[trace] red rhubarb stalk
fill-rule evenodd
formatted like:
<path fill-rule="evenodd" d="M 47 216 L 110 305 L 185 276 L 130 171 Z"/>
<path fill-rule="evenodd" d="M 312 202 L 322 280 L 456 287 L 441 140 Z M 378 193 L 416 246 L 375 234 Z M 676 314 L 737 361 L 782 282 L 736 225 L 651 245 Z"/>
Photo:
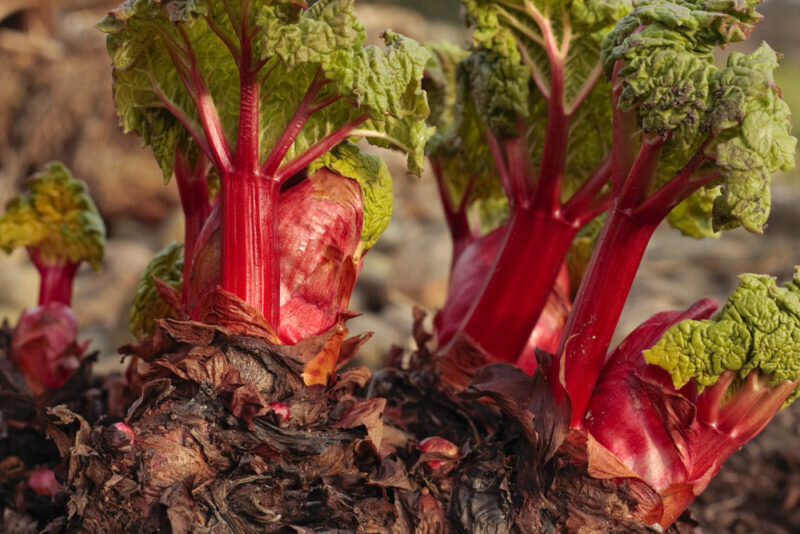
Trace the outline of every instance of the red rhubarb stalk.
<path fill-rule="evenodd" d="M 463 332 L 494 358 L 501 361 L 514 362 L 522 351 L 550 295 L 553 285 L 576 232 L 577 228 L 562 219 L 527 210 L 518 210 L 512 215 L 504 241 L 479 299 L 474 304 L 463 327 Z M 534 241 L 530 236 L 538 236 Z"/>
<path fill-rule="evenodd" d="M 40 274 L 40 289 L 38 302 L 39 306 L 54 302 L 61 303 L 71 307 L 72 290 L 74 278 L 81 263 L 67 260 L 62 260 L 50 263 L 43 260 L 37 250 L 29 247 L 28 251 L 30 257 Z"/>
<path fill-rule="evenodd" d="M 580 428 L 595 383 L 629 291 L 650 238 L 657 224 L 642 224 L 632 218 L 630 212 L 612 208 L 575 299 L 573 310 L 567 321 L 557 353 L 560 357 L 552 369 L 551 383 L 558 401 L 562 398 L 564 391 L 563 385 L 569 393 L 573 416 L 572 427 Z"/>
<path fill-rule="evenodd" d="M 176 149 L 174 161 L 174 171 L 185 219 L 183 280 L 189 280 L 196 245 L 202 229 L 211 211 L 207 179 L 207 160 L 203 154 L 199 154 L 193 168 L 185 156 Z M 184 305 L 188 302 L 188 292 L 185 287 L 181 294 Z"/>

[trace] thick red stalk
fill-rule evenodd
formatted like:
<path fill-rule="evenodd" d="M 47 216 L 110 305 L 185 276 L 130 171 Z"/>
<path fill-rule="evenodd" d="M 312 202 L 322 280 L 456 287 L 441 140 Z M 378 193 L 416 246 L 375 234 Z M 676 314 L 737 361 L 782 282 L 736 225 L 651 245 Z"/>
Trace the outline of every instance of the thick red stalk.
<path fill-rule="evenodd" d="M 80 262 L 72 262 L 68 260 L 51 263 L 44 261 L 36 248 L 28 248 L 29 255 L 40 274 L 40 288 L 38 304 L 43 305 L 56 302 L 71 306 L 71 298 L 74 278 L 80 265 Z"/>
<path fill-rule="evenodd" d="M 572 427 L 581 428 L 586 409 L 620 315 L 647 245 L 657 224 L 644 224 L 632 218 L 629 211 L 619 209 L 616 204 L 611 210 L 581 284 L 561 339 L 556 361 L 552 368 L 550 381 L 558 401 L 562 399 L 566 387 L 572 407 Z"/>
<path fill-rule="evenodd" d="M 619 106 L 619 100 L 622 90 L 621 81 L 618 80 L 618 72 L 625 64 L 621 61 L 617 61 L 614 68 L 612 82 L 612 111 L 613 115 L 612 122 L 612 187 L 615 196 L 620 192 L 636 157 L 636 149 L 639 130 L 635 111 L 620 111 Z"/>
<path fill-rule="evenodd" d="M 43 305 L 56 302 L 71 306 L 71 301 L 74 278 L 79 267 L 80 263 L 68 261 L 64 263 L 51 265 L 37 265 L 40 275 L 40 290 L 38 304 Z"/>
<path fill-rule="evenodd" d="M 259 163 L 259 134 L 260 88 L 257 77 L 257 71 L 252 64 L 251 42 L 244 23 L 239 33 L 242 56 L 240 67 L 240 109 L 234 170 L 222 174 L 222 243 L 221 276 L 222 287 L 262 312 L 268 323 L 276 330 L 279 326 L 280 282 L 277 225 L 277 204 L 280 185 L 278 181 L 261 175 Z"/>
<path fill-rule="evenodd" d="M 280 186 L 276 181 L 265 179 L 257 173 L 232 173 L 222 175 L 222 250 L 221 269 L 222 287 L 262 312 L 270 325 L 277 330 L 279 323 L 279 264 L 276 207 Z"/>
<path fill-rule="evenodd" d="M 211 211 L 207 180 L 207 161 L 203 155 L 199 155 L 193 169 L 186 158 L 180 151 L 176 149 L 175 156 L 174 170 L 185 220 L 183 281 L 189 280 L 194 256 L 194 249 L 201 231 Z M 187 286 L 183 286 L 182 297 L 184 304 L 188 302 L 188 295 Z"/>
<path fill-rule="evenodd" d="M 460 331 L 495 360 L 511 362 L 516 361 L 523 349 L 547 301 L 560 268 L 578 228 L 551 214 L 524 210 L 516 210 L 509 221 L 505 239 L 481 293 L 468 314 Z"/>

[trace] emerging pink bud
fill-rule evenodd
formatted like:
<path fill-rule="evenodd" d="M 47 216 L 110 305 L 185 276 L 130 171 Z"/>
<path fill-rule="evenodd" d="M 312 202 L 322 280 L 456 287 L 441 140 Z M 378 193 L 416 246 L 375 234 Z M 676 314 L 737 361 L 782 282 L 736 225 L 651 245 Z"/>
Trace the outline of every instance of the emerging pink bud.
<path fill-rule="evenodd" d="M 290 415 L 289 408 L 285 404 L 276 401 L 269 404 L 270 408 L 275 412 L 278 417 L 280 422 L 284 422 L 288 420 Z"/>
<path fill-rule="evenodd" d="M 62 386 L 80 365 L 80 358 L 87 344 L 77 344 L 78 327 L 76 318 L 70 307 L 60 302 L 51 302 L 47 304 L 26 310 L 22 313 L 12 336 L 12 354 L 15 362 L 25 377 L 28 385 L 34 394 L 38 395 L 49 389 Z"/>
<path fill-rule="evenodd" d="M 425 462 L 426 467 L 431 471 L 436 471 L 446 465 L 450 467 L 454 467 L 455 463 L 460 457 L 459 447 L 450 441 L 438 436 L 433 436 L 425 439 L 420 442 L 418 447 L 424 453 L 437 453 L 446 456 L 450 460 L 431 460 Z"/>
<path fill-rule="evenodd" d="M 43 495 L 54 496 L 61 491 L 62 487 L 60 483 L 56 480 L 54 472 L 48 468 L 41 468 L 32 472 L 28 478 L 28 485 L 39 495 Z"/>
<path fill-rule="evenodd" d="M 119 449 L 131 446 L 134 444 L 135 438 L 133 429 L 125 423 L 121 422 L 118 422 L 111 425 L 104 430 L 104 437 L 107 445 L 115 449 Z"/>

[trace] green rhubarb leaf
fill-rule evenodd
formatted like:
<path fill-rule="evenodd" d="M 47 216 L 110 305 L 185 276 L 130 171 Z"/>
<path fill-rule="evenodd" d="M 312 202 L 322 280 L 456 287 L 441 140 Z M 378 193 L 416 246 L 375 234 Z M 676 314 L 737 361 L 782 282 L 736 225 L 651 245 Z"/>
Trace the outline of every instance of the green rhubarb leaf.
<path fill-rule="evenodd" d="M 131 332 L 139 339 L 152 335 L 155 331 L 156 321 L 168 317 L 177 318 L 178 314 L 171 304 L 164 301 L 153 278 L 157 279 L 176 290 L 181 291 L 183 280 L 183 243 L 172 242 L 156 254 L 146 268 L 137 284 L 129 320 Z"/>
<path fill-rule="evenodd" d="M 345 177 L 356 180 L 360 185 L 364 204 L 361 243 L 362 249 L 366 250 L 372 247 L 389 224 L 392 215 L 393 195 L 393 189 L 391 176 L 383 160 L 377 156 L 361 152 L 358 147 L 350 143 L 343 143 L 321 157 L 309 166 L 309 175 L 322 167 L 326 167 Z"/>
<path fill-rule="evenodd" d="M 429 146 L 433 143 L 435 138 L 441 135 L 442 130 L 450 126 L 456 119 L 454 111 L 457 101 L 457 74 L 460 62 L 468 55 L 467 50 L 445 41 L 425 45 L 432 56 L 425 68 L 422 86 L 427 95 L 430 112 L 427 122 L 438 130 L 429 142 Z"/>
<path fill-rule="evenodd" d="M 0 248 L 8 253 L 19 247 L 34 247 L 44 262 L 51 264 L 86 261 L 97 271 L 100 267 L 104 252 L 106 232 L 105 226 L 93 201 L 89 195 L 86 183 L 73 177 L 64 165 L 56 162 L 48 165 L 46 171 L 37 175 L 27 183 L 31 191 L 10 201 L 4 214 L 0 215 Z"/>
<path fill-rule="evenodd" d="M 780 97 L 780 92 L 774 82 L 773 71 L 778 65 L 778 56 L 767 44 L 749 55 L 734 53 L 729 56 L 726 68 L 719 71 L 714 78 L 715 105 L 709 118 L 710 129 L 718 135 L 713 143 L 706 151 L 715 162 L 725 182 L 713 208 L 715 229 L 726 229 L 741 225 L 751 232 L 761 233 L 769 215 L 771 174 L 779 170 L 790 170 L 794 165 L 794 157 L 797 141 L 791 134 L 792 125 L 789 108 Z"/>
<path fill-rule="evenodd" d="M 239 65 L 261 65 L 256 77 L 261 91 L 260 118 L 260 159 L 264 161 L 289 123 L 309 87 L 318 74 L 329 80 L 315 102 L 341 98 L 311 116 L 286 155 L 286 161 L 300 154 L 328 134 L 362 115 L 368 118 L 352 135 L 367 137 L 371 143 L 398 148 L 409 153 L 409 170 L 420 173 L 425 142 L 431 133 L 424 120 L 429 111 L 420 80 L 429 55 L 423 47 L 388 30 L 385 35 L 386 48 L 364 47 L 364 27 L 355 17 L 352 0 L 321 0 L 308 9 L 291 0 L 254 0 L 247 3 L 224 0 L 130 0 L 111 12 L 97 26 L 108 35 L 107 46 L 114 69 L 114 98 L 123 128 L 141 135 L 145 145 L 150 145 L 167 181 L 171 175 L 175 149 L 189 153 L 195 143 L 190 133 L 205 138 L 195 100 L 200 95 L 204 109 L 216 109 L 226 142 L 234 151 L 239 111 Z M 243 47 L 239 38 L 241 20 L 247 21 Z M 236 62 L 243 49 L 251 55 Z M 250 10 L 242 15 L 243 5 Z"/>
<path fill-rule="evenodd" d="M 741 283 L 722 309 L 712 320 L 697 321 L 691 320 L 683 321 L 671 327 L 652 349 L 644 351 L 645 360 L 666 370 L 671 374 L 675 388 L 681 388 L 693 379 L 700 391 L 716 383 L 720 375 L 727 370 L 737 371 L 742 379 L 755 370 L 768 377 L 770 388 L 787 380 L 797 380 L 800 375 L 800 274 L 796 270 L 794 281 L 783 288 L 777 287 L 774 278 L 762 275 L 746 274 L 741 276 Z"/>
<path fill-rule="evenodd" d="M 613 28 L 616 21 L 630 10 L 630 2 L 623 0 L 578 0 L 546 1 L 520 0 L 464 0 L 468 23 L 472 29 L 472 54 L 462 62 L 465 70 L 461 76 L 467 78 L 468 97 L 472 99 L 482 120 L 499 137 L 518 135 L 517 125 L 520 118 L 524 120 L 533 169 L 539 168 L 545 142 L 548 110 L 547 99 L 551 90 L 551 60 L 564 67 L 564 110 L 571 115 L 566 166 L 563 176 L 562 192 L 564 200 L 569 198 L 610 152 L 611 112 L 608 105 L 610 98 L 610 85 L 601 79 L 601 43 L 604 35 Z"/>
<path fill-rule="evenodd" d="M 691 195 L 672 210 L 667 218 L 671 226 L 687 236 L 699 239 L 709 237 L 719 237 L 719 231 L 715 227 L 712 216 L 712 212 L 715 201 L 720 195 L 720 187 L 703 188 Z"/>
<path fill-rule="evenodd" d="M 196 107 L 179 74 L 171 54 L 181 57 L 180 62 L 189 64 L 186 51 L 190 51 L 199 74 L 207 85 L 212 99 L 217 108 L 224 131 L 228 139 L 234 138 L 238 121 L 239 97 L 238 70 L 230 53 L 210 29 L 203 16 L 207 15 L 231 39 L 235 33 L 227 18 L 221 1 L 176 0 L 169 2 L 150 0 L 130 0 L 112 11 L 98 24 L 98 28 L 107 34 L 107 49 L 112 61 L 114 98 L 121 125 L 126 133 L 133 132 L 142 137 L 143 144 L 151 147 L 166 181 L 171 177 L 176 146 L 188 154 L 193 143 L 188 131 L 170 109 L 179 112 L 197 133 L 202 131 Z"/>
<path fill-rule="evenodd" d="M 789 111 L 774 83 L 772 73 L 778 62 L 778 56 L 765 43 L 751 55 L 732 53 L 724 70 L 715 67 L 713 55 L 715 48 L 746 39 L 761 17 L 755 10 L 758 0 L 649 0 L 640 2 L 632 12 L 621 20 L 603 42 L 603 63 L 608 77 L 619 60 L 623 63 L 617 75 L 622 88 L 619 106 L 621 110 L 636 112 L 643 134 L 666 138 L 654 184 L 655 190 L 674 178 L 699 150 L 703 150 L 709 159 L 696 171 L 697 175 L 719 173 L 710 188 L 694 194 L 669 215 L 669 222 L 686 234 L 696 237 L 717 235 L 718 231 L 741 226 L 752 232 L 760 233 L 768 217 L 770 204 L 770 177 L 776 170 L 787 170 L 793 166 L 796 141 L 790 134 Z"/>
<path fill-rule="evenodd" d="M 425 66 L 430 57 L 429 52 L 415 42 L 387 30 L 384 34 L 385 48 L 373 46 L 363 47 L 363 32 L 358 32 L 359 38 L 349 47 L 340 47 L 328 54 L 322 54 L 319 60 L 300 61 L 304 56 L 293 55 L 291 64 L 285 64 L 274 58 L 266 66 L 267 70 L 274 70 L 265 84 L 264 93 L 268 97 L 262 102 L 261 139 L 265 154 L 273 147 L 287 126 L 304 95 L 304 88 L 309 87 L 319 71 L 329 82 L 317 97 L 319 101 L 338 96 L 342 99 L 313 114 L 309 119 L 286 155 L 286 161 L 301 154 L 317 141 L 337 128 L 361 116 L 367 116 L 367 121 L 351 132 L 353 136 L 364 136 L 371 144 L 389 148 L 398 148 L 408 153 L 408 166 L 411 173 L 420 174 L 423 162 L 425 144 L 434 130 L 424 123 L 429 111 L 425 94 L 421 87 L 421 80 Z M 303 14 L 297 24 L 302 24 L 305 19 L 323 14 L 326 8 L 334 4 L 352 13 L 352 0 L 323 0 Z M 313 46 L 313 41 L 305 40 L 306 46 Z M 325 49 L 327 42 L 320 45 Z"/>
<path fill-rule="evenodd" d="M 263 58 L 276 56 L 290 69 L 302 64 L 311 63 L 331 63 L 337 51 L 361 46 L 366 38 L 364 26 L 357 18 L 352 8 L 352 0 L 346 2 L 328 1 L 319 2 L 306 11 L 294 24 L 286 20 L 286 3 L 270 2 L 260 7 L 255 23 L 261 30 L 257 40 L 259 55 Z"/>
<path fill-rule="evenodd" d="M 433 93 L 448 95 L 438 103 L 442 110 L 428 122 L 436 127 L 437 131 L 426 147 L 426 153 L 434 159 L 439 176 L 454 208 L 461 206 L 475 206 L 480 216 L 483 227 L 490 229 L 507 217 L 508 208 L 487 138 L 487 128 L 477 109 L 475 100 L 469 97 L 468 76 L 463 74 L 467 67 L 463 61 L 453 66 L 452 61 L 447 64 L 450 71 L 444 72 L 441 61 L 432 61 L 426 70 L 429 79 L 436 76 L 441 88 Z M 464 51 L 457 55 L 463 60 L 467 56 Z"/>

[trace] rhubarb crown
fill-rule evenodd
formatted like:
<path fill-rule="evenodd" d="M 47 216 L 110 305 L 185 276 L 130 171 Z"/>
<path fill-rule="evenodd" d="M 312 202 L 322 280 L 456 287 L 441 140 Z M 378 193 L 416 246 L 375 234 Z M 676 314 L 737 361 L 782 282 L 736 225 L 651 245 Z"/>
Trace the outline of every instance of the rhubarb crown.
<path fill-rule="evenodd" d="M 28 182 L 29 192 L 13 199 L 8 203 L 5 213 L 0 216 L 0 248 L 8 253 L 18 247 L 28 247 L 36 249 L 41 260 L 48 264 L 87 261 L 95 270 L 99 269 L 104 253 L 106 231 L 105 226 L 84 182 L 74 178 L 64 165 L 56 162 L 48 165 L 46 171 L 37 175 Z"/>
<path fill-rule="evenodd" d="M 651 349 L 644 351 L 645 361 L 669 371 L 675 388 L 681 388 L 693 380 L 700 392 L 706 387 L 714 385 L 725 371 L 736 371 L 742 380 L 751 372 L 757 372 L 768 378 L 768 387 L 774 387 L 787 381 L 796 382 L 800 376 L 800 268 L 796 268 L 793 281 L 777 288 L 774 278 L 761 275 L 747 274 L 741 275 L 741 283 L 718 314 L 712 320 L 686 320 L 672 326 Z M 789 398 L 789 402 L 800 394 L 796 388 Z"/>

